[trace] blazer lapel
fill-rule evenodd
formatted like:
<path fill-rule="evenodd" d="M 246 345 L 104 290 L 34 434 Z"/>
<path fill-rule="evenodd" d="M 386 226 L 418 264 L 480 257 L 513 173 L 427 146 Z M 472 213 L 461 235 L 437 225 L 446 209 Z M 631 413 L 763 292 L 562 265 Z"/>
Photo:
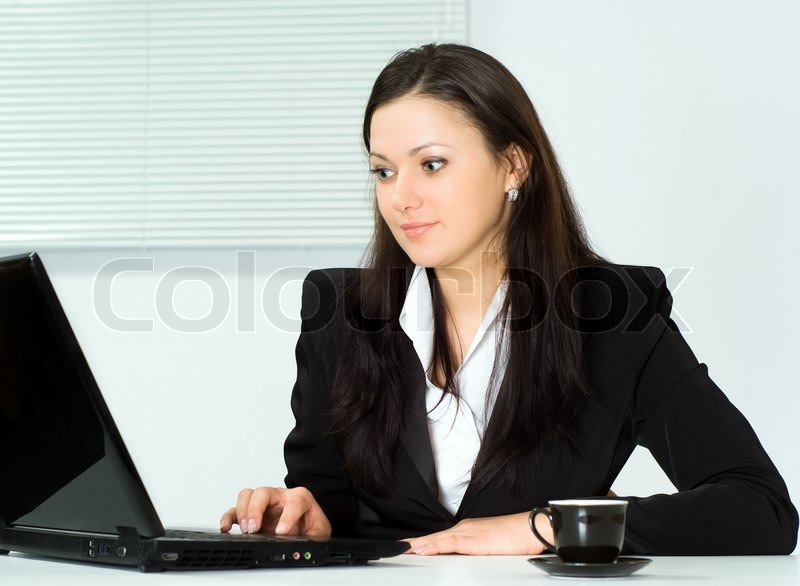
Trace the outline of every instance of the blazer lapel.
<path fill-rule="evenodd" d="M 424 482 L 428 487 L 436 508 L 448 516 L 452 516 L 440 503 L 438 497 L 439 493 L 435 465 L 428 427 L 426 397 L 427 384 L 424 370 L 411 340 L 404 332 L 400 331 L 402 339 L 404 359 L 401 374 L 406 392 L 404 406 L 401 441 L 414 465 Z M 499 470 L 495 469 L 480 479 L 473 479 L 469 484 L 456 517 L 466 502 L 473 498 L 489 484 Z M 497 415 L 493 412 L 492 417 Z"/>
<path fill-rule="evenodd" d="M 405 334 L 401 333 L 404 339 L 405 363 L 407 367 L 402 369 L 403 383 L 407 393 L 405 397 L 401 440 L 411 460 L 425 483 L 429 487 L 434 498 L 438 501 L 438 483 L 436 475 L 435 464 L 428 429 L 425 397 L 426 393 L 426 382 L 424 370 L 417 356 L 411 341 Z"/>
<path fill-rule="evenodd" d="M 480 479 L 472 478 L 462 499 L 459 509 L 456 513 L 457 518 L 459 516 L 466 503 L 477 496 L 491 481 L 495 477 L 499 471 L 499 468 L 494 468 L 482 477 Z"/>

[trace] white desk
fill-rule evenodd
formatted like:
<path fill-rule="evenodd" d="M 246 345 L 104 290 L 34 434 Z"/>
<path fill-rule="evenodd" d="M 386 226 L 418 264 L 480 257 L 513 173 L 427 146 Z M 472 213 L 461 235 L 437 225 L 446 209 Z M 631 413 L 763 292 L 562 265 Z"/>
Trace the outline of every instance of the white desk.
<path fill-rule="evenodd" d="M 527 562 L 527 556 L 489 557 L 445 556 L 421 557 L 406 555 L 371 563 L 361 567 L 333 567 L 190 572 L 167 572 L 155 574 L 144 574 L 132 569 L 46 560 L 18 554 L 0 557 L 0 583 L 11 585 L 55 584 L 61 585 L 113 584 L 117 586 L 136 584 L 151 586 L 169 584 L 216 584 L 223 585 L 254 584 L 274 586 L 318 586 L 323 585 L 362 586 L 490 586 L 496 584 L 604 584 L 610 580 L 571 580 L 567 582 L 549 576 Z M 684 586 L 724 584 L 728 586 L 800 586 L 800 555 L 788 556 L 718 557 L 655 557 L 650 565 L 629 577 L 612 580 L 616 583 L 628 583 L 632 585 Z"/>

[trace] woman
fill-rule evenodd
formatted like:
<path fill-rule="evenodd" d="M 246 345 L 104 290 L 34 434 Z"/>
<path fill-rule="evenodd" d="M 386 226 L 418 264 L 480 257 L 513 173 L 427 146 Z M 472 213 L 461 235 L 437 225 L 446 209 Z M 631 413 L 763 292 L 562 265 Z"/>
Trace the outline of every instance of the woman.
<path fill-rule="evenodd" d="M 680 492 L 629 500 L 626 551 L 639 553 L 682 554 L 790 553 L 795 546 L 798 519 L 784 483 L 748 424 L 708 377 L 669 318 L 671 298 L 658 268 L 613 265 L 592 252 L 549 141 L 522 86 L 498 61 L 476 49 L 455 45 L 429 45 L 397 55 L 377 78 L 365 112 L 363 135 L 375 181 L 376 222 L 367 269 L 313 271 L 303 287 L 302 329 L 296 350 L 298 375 L 291 402 L 297 424 L 286 440 L 287 488 L 246 489 L 220 522 L 224 532 L 237 523 L 242 531 L 407 538 L 414 553 L 535 554 L 545 549 L 527 528 L 527 511 L 552 499 L 605 495 L 636 444 L 648 447 Z M 551 538 L 552 530 L 539 515 L 540 533 Z"/>

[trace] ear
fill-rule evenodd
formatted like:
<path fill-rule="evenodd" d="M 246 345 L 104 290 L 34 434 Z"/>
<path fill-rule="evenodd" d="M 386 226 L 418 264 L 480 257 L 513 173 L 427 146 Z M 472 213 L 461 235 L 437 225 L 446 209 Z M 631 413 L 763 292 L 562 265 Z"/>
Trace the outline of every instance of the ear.
<path fill-rule="evenodd" d="M 518 188 L 527 178 L 531 169 L 532 156 L 516 144 L 512 144 L 505 150 L 505 156 L 508 163 L 507 168 L 507 178 L 508 188 L 514 187 Z"/>

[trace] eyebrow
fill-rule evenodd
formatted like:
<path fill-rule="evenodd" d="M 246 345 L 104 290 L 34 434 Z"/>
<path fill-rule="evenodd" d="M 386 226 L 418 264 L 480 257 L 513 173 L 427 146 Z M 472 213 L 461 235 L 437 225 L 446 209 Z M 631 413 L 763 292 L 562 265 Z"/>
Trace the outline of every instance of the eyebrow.
<path fill-rule="evenodd" d="M 428 148 L 433 147 L 440 147 L 451 148 L 450 145 L 443 144 L 439 143 L 426 143 L 413 148 L 408 151 L 408 156 L 413 157 L 421 151 Z M 376 152 L 369 152 L 370 157 L 375 157 L 380 158 L 386 161 L 391 161 L 386 156 Z"/>

